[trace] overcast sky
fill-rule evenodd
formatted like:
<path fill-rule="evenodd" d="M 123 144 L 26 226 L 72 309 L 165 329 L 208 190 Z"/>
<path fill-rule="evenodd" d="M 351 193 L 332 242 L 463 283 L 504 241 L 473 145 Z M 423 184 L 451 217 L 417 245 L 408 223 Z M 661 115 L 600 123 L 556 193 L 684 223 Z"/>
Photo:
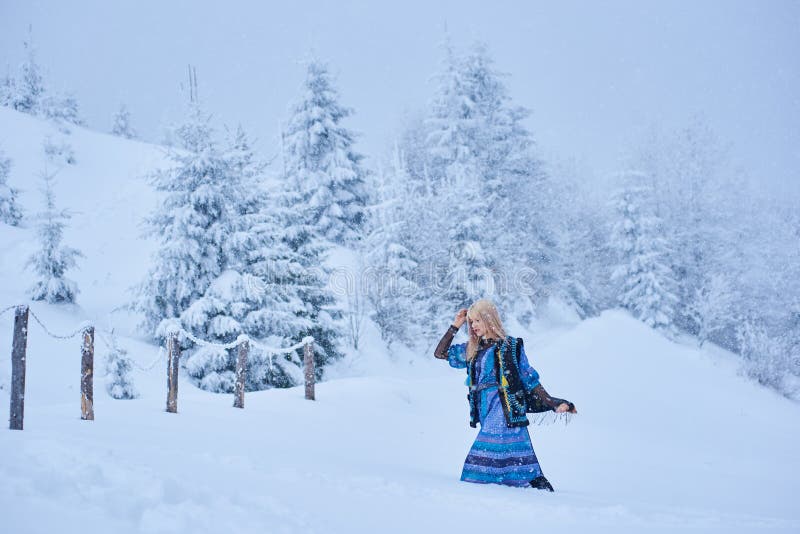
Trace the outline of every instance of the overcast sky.
<path fill-rule="evenodd" d="M 31 23 L 38 57 L 52 88 L 74 91 L 90 128 L 107 131 L 120 101 L 128 104 L 135 127 L 149 140 L 160 140 L 165 122 L 179 118 L 188 63 L 197 66 L 200 95 L 219 123 L 244 125 L 258 140 L 258 146 L 266 157 L 275 152 L 277 133 L 304 76 L 302 62 L 311 49 L 330 63 L 344 104 L 356 109 L 348 125 L 360 133 L 358 147 L 372 165 L 384 153 L 408 114 L 422 111 L 433 91 L 430 78 L 438 68 L 445 24 L 454 44 L 463 50 L 476 39 L 486 42 L 498 69 L 508 73 L 507 84 L 514 102 L 534 111 L 527 122 L 546 158 L 575 159 L 597 176 L 617 169 L 621 154 L 647 126 L 655 122 L 668 130 L 686 125 L 693 114 L 702 113 L 721 139 L 732 144 L 734 157 L 751 177 L 777 189 L 797 191 L 800 173 L 800 2 L 774 0 L 641 2 L 430 1 L 376 2 L 343 0 L 326 2 L 75 1 L 0 0 L 0 64 L 14 74 L 24 55 L 22 44 Z"/>

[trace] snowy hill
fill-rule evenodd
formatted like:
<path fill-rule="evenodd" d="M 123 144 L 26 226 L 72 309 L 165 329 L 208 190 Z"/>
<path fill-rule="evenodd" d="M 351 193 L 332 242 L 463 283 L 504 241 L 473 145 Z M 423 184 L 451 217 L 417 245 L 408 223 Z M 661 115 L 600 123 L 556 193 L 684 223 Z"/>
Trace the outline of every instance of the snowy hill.
<path fill-rule="evenodd" d="M 64 243 L 79 249 L 86 256 L 68 277 L 76 281 L 81 292 L 77 299 L 82 316 L 94 319 L 104 325 L 113 310 L 128 300 L 127 289 L 145 275 L 154 244 L 141 238 L 141 218 L 150 214 L 158 199 L 158 194 L 147 183 L 144 175 L 168 161 L 162 147 L 123 139 L 71 126 L 71 134 L 65 135 L 49 123 L 6 108 L 0 108 L 0 148 L 12 161 L 9 184 L 20 189 L 20 203 L 28 218 L 27 228 L 0 227 L 0 240 L 3 244 L 0 260 L 0 272 L 5 280 L 15 282 L 0 285 L 1 302 L 20 302 L 26 288 L 33 283 L 33 276 L 24 270 L 25 260 L 36 247 L 35 226 L 29 219 L 43 209 L 40 174 L 45 171 L 55 174 L 55 198 L 57 207 L 69 209 L 74 215 L 64 235 Z M 74 166 L 61 161 L 50 162 L 44 157 L 43 143 L 48 139 L 56 145 L 66 140 L 72 147 L 75 159 Z"/>
<path fill-rule="evenodd" d="M 78 341 L 52 339 L 33 319 L 30 325 L 24 431 L 0 430 L 0 506 L 4 533 L 333 532 L 479 532 L 495 529 L 552 532 L 790 532 L 800 532 L 798 494 L 800 406 L 737 375 L 734 355 L 672 343 L 624 313 L 614 310 L 575 325 L 533 332 L 511 329 L 526 340 L 529 357 L 550 391 L 574 401 L 580 413 L 568 425 L 530 426 L 535 450 L 557 493 L 460 483 L 461 465 L 476 432 L 469 427 L 462 373 L 424 354 L 403 363 L 391 363 L 377 337 L 369 334 L 363 349 L 327 381 L 317 385 L 317 402 L 304 401 L 301 388 L 248 393 L 244 410 L 233 409 L 231 396 L 211 394 L 180 380 L 178 414 L 165 413 L 165 362 L 158 349 L 132 336 L 133 317 L 115 310 L 127 300 L 126 289 L 146 273 L 151 244 L 139 237 L 139 221 L 159 199 L 141 176 L 165 161 L 162 148 L 74 128 L 69 137 L 77 161 L 57 174 L 56 201 L 76 213 L 64 241 L 87 255 L 73 275 L 81 290 L 76 307 L 62 307 L 33 303 L 32 309 L 55 334 L 69 333 L 88 318 L 104 329 L 114 325 L 124 334 L 119 341 L 142 368 L 133 375 L 142 397 L 123 402 L 106 395 L 100 375 L 95 378 L 95 422 L 80 421 Z M 36 174 L 41 170 L 42 139 L 59 134 L 51 125 L 0 107 L 0 146 L 13 161 L 10 185 L 24 189 L 20 198 L 27 215 L 39 210 Z M 25 289 L 32 280 L 22 264 L 35 245 L 32 227 L 0 227 L 0 308 L 23 301 Z M 0 319 L 0 346 L 11 347 L 11 313 Z M 8 353 L 0 354 L 0 383 L 6 383 L 10 368 Z M 98 344 L 98 374 L 106 349 L 101 340 Z"/>

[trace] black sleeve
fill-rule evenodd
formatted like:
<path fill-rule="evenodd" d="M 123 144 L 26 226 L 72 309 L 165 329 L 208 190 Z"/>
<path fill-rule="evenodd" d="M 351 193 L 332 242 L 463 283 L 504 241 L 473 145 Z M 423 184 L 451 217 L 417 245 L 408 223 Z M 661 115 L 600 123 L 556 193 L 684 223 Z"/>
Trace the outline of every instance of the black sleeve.
<path fill-rule="evenodd" d="M 538 409 L 533 410 L 538 412 L 552 410 L 550 411 L 555 411 L 560 404 L 565 403 L 569 405 L 570 411 L 574 408 L 573 404 L 567 400 L 554 397 L 548 394 L 541 384 L 539 384 L 529 393 L 533 398 L 535 405 Z"/>
<path fill-rule="evenodd" d="M 450 325 L 450 326 L 441 339 L 438 344 L 434 352 L 434 356 L 439 359 L 448 359 L 448 350 L 456 333 L 460 330 L 454 325 Z"/>

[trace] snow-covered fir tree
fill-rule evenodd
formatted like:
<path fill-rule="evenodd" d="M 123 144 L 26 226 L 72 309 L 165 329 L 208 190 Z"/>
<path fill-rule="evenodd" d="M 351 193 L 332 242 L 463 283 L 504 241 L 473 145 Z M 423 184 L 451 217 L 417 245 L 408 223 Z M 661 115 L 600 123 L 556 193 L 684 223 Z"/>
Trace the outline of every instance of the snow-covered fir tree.
<path fill-rule="evenodd" d="M 395 144 L 393 155 L 388 168 L 372 175 L 373 179 L 369 221 L 369 231 L 364 243 L 367 270 L 365 294 L 372 307 L 371 319 L 378 325 L 383 340 L 390 344 L 399 341 L 412 348 L 418 342 L 421 329 L 418 320 L 409 321 L 408 317 L 419 317 L 416 308 L 423 299 L 415 275 L 419 265 L 412 252 L 403 243 L 412 238 L 414 224 L 405 214 L 405 202 L 411 196 L 412 182 L 407 174 L 406 165 L 399 145 Z"/>
<path fill-rule="evenodd" d="M 150 180 L 157 190 L 166 193 L 164 201 L 146 220 L 149 235 L 156 237 L 160 244 L 153 260 L 153 264 L 146 277 L 136 290 L 137 296 L 132 305 L 133 309 L 142 313 L 144 318 L 141 325 L 148 334 L 160 340 L 164 333 L 157 328 L 163 321 L 177 318 L 196 300 L 204 294 L 211 284 L 226 269 L 225 246 L 231 232 L 231 214 L 237 209 L 229 191 L 229 163 L 218 150 L 214 142 L 210 119 L 198 102 L 192 102 L 185 121 L 178 130 L 182 151 L 170 151 L 171 167 L 154 172 Z"/>
<path fill-rule="evenodd" d="M 113 119 L 113 124 L 111 132 L 114 135 L 126 138 L 127 139 L 133 139 L 137 138 L 137 134 L 131 123 L 130 113 L 125 104 L 121 104 Z"/>
<path fill-rule="evenodd" d="M 19 77 L 15 79 L 8 73 L 0 84 L 0 105 L 6 106 L 25 113 L 50 119 L 57 123 L 64 133 L 70 133 L 67 124 L 83 125 L 84 121 L 80 116 L 78 103 L 74 95 L 52 93 L 48 90 L 38 62 L 30 28 L 28 38 L 22 43 L 25 50 L 25 59 L 19 68 Z"/>
<path fill-rule="evenodd" d="M 287 387 L 295 385 L 302 380 L 301 359 L 297 353 L 275 355 L 261 350 L 262 345 L 278 348 L 291 345 L 299 340 L 299 333 L 311 326 L 303 316 L 306 306 L 302 299 L 301 288 L 290 282 L 294 273 L 303 271 L 299 257 L 280 239 L 282 211 L 276 196 L 263 189 L 263 165 L 257 162 L 245 133 L 239 128 L 224 155 L 228 172 L 225 187 L 229 203 L 234 209 L 228 214 L 227 235 L 222 241 L 226 269 L 212 281 L 208 289 L 181 314 L 181 322 L 195 335 L 212 342 L 227 344 L 243 334 L 258 342 L 251 344 L 248 357 L 246 390 L 259 390 L 271 387 Z M 208 345 L 194 348 L 186 363 L 187 371 L 203 389 L 219 392 L 232 392 L 234 384 L 237 349 L 224 349 Z"/>
<path fill-rule="evenodd" d="M 7 72 L 0 81 L 0 106 L 13 108 L 15 96 L 17 92 L 15 79 L 11 76 L 9 72 Z"/>
<path fill-rule="evenodd" d="M 428 129 L 429 163 L 427 167 L 437 193 L 439 208 L 447 214 L 444 237 L 447 254 L 441 299 L 452 307 L 466 306 L 478 298 L 491 294 L 494 288 L 494 281 L 491 270 L 494 265 L 494 251 L 487 247 L 488 227 L 486 216 L 491 209 L 491 202 L 481 194 L 485 191 L 482 161 L 476 157 L 481 118 L 476 100 L 475 88 L 467 78 L 468 63 L 455 55 L 449 43 L 445 41 L 443 65 L 438 76 L 438 86 L 426 122 Z"/>
<path fill-rule="evenodd" d="M 670 253 L 669 263 L 677 283 L 676 290 L 675 325 L 683 331 L 697 336 L 701 325 L 696 322 L 697 314 L 692 310 L 693 304 L 704 283 L 715 273 L 727 271 L 740 265 L 731 255 L 739 247 L 737 233 L 738 221 L 733 208 L 738 202 L 734 199 L 741 186 L 736 181 L 735 173 L 723 167 L 725 160 L 724 153 L 713 132 L 700 116 L 695 116 L 686 126 L 668 134 L 652 129 L 644 136 L 638 151 L 637 166 L 648 174 L 648 184 L 653 190 L 653 211 L 669 229 Z"/>
<path fill-rule="evenodd" d="M 737 324 L 740 318 L 736 305 L 739 297 L 729 276 L 725 273 L 713 273 L 696 290 L 694 298 L 688 307 L 692 319 L 697 326 L 697 338 L 701 346 L 710 339 L 713 334 L 731 325 Z"/>
<path fill-rule="evenodd" d="M 84 126 L 85 122 L 80 114 L 78 101 L 74 95 L 70 94 L 56 94 L 46 96 L 42 102 L 41 116 L 42 116 L 56 123 L 62 133 L 69 134 L 70 130 L 67 124 L 72 124 L 80 126 Z"/>
<path fill-rule="evenodd" d="M 618 254 L 618 264 L 611 277 L 619 283 L 618 301 L 623 307 L 630 310 L 635 316 L 650 326 L 671 334 L 675 331 L 673 320 L 677 298 L 675 294 L 675 282 L 668 264 L 669 250 L 665 241 L 661 236 L 663 230 L 658 219 L 652 213 L 651 189 L 647 187 L 647 177 L 645 173 L 629 171 L 623 174 L 621 187 L 614 195 L 613 200 L 618 214 L 611 238 L 611 244 Z"/>
<path fill-rule="evenodd" d="M 503 307 L 508 307 L 523 294 L 536 304 L 554 292 L 557 284 L 569 282 L 556 278 L 557 250 L 554 225 L 559 218 L 552 208 L 554 191 L 540 161 L 534 156 L 532 135 L 522 123 L 530 114 L 530 110 L 513 105 L 503 80 L 504 74 L 497 71 L 485 45 L 476 42 L 465 57 L 462 78 L 478 127 L 470 150 L 476 155 L 481 183 L 479 204 L 484 204 L 487 219 L 491 222 L 484 231 L 484 246 L 494 252 L 495 269 L 503 274 L 502 282 L 507 286 L 515 274 L 525 270 L 534 270 L 535 280 L 533 288 L 502 287 L 497 299 Z"/>
<path fill-rule="evenodd" d="M 27 40 L 22 43 L 25 50 L 25 59 L 20 66 L 20 75 L 19 79 L 4 84 L 9 94 L 5 98 L 9 106 L 18 111 L 34 115 L 38 115 L 41 111 L 43 101 L 45 94 L 45 85 L 36 56 L 36 52 L 33 42 L 31 29 L 29 27 L 29 34 Z"/>
<path fill-rule="evenodd" d="M 17 226 L 22 218 L 22 213 L 17 200 L 18 190 L 8 185 L 8 179 L 10 174 L 11 164 L 11 160 L 5 156 L 2 150 L 0 150 L 0 221 L 11 226 Z"/>
<path fill-rule="evenodd" d="M 132 368 L 132 360 L 128 355 L 127 350 L 119 346 L 117 338 L 113 331 L 109 334 L 110 346 L 106 355 L 105 364 L 105 384 L 106 390 L 111 397 L 117 399 L 133 399 L 139 397 L 139 393 L 135 387 L 131 376 Z"/>
<path fill-rule="evenodd" d="M 304 203 L 302 193 L 290 187 L 287 189 L 273 194 L 280 209 L 277 213 L 279 217 L 279 227 L 283 229 L 281 239 L 291 252 L 291 262 L 281 272 L 280 283 L 297 288 L 297 296 L 302 304 L 302 309 L 297 315 L 303 322 L 303 328 L 295 334 L 293 341 L 298 342 L 306 336 L 313 336 L 315 340 L 315 350 L 314 355 L 317 372 L 320 378 L 325 365 L 342 357 L 340 345 L 343 311 L 332 291 L 327 286 L 327 281 L 331 275 L 331 271 L 324 263 L 332 246 L 329 240 L 319 234 L 317 227 L 307 222 L 312 220 L 311 208 Z"/>
<path fill-rule="evenodd" d="M 512 105 L 500 73 L 496 71 L 485 46 L 476 43 L 466 55 L 458 55 L 446 40 L 442 65 L 436 77 L 437 88 L 422 129 L 426 142 L 409 144 L 423 147 L 425 158 L 415 154 L 410 158 L 409 171 L 419 183 L 429 183 L 437 198 L 429 205 L 419 202 L 419 218 L 426 220 L 431 209 L 445 215 L 444 234 L 432 236 L 431 244 L 439 249 L 445 241 L 448 248 L 447 263 L 440 269 L 443 273 L 442 305 L 449 308 L 470 303 L 481 296 L 491 295 L 502 307 L 519 297 L 519 290 L 510 286 L 522 267 L 535 269 L 538 293 L 530 298 L 540 297 L 544 281 L 553 279 L 549 266 L 555 243 L 547 226 L 546 210 L 536 208 L 543 203 L 545 175 L 532 151 L 532 136 L 521 124 L 529 111 Z M 416 246 L 410 242 L 407 247 L 413 250 Z"/>
<path fill-rule="evenodd" d="M 36 282 L 28 291 L 33 300 L 43 300 L 50 303 L 73 303 L 79 291 L 76 283 L 64 277 L 67 271 L 76 266 L 76 258 L 84 256 L 79 250 L 62 245 L 63 233 L 67 222 L 71 217 L 67 210 L 60 210 L 56 208 L 53 187 L 53 176 L 45 171 L 40 175 L 43 181 L 44 209 L 37 217 L 39 224 L 37 230 L 40 248 L 28 260 L 25 266 L 32 266 L 37 278 Z"/>
<path fill-rule="evenodd" d="M 771 335 L 762 320 L 750 316 L 740 322 L 737 329 L 741 354 L 743 358 L 741 369 L 746 375 L 764 385 L 772 388 L 786 396 L 797 400 L 800 396 L 800 362 L 788 349 L 781 337 Z"/>
<path fill-rule="evenodd" d="M 361 238 L 363 231 L 366 192 L 364 188 L 365 170 L 362 165 L 363 156 L 354 151 L 354 134 L 343 125 L 343 121 L 352 114 L 352 109 L 341 106 L 338 93 L 331 81 L 327 66 L 319 60 L 315 59 L 308 62 L 307 75 L 302 88 L 302 94 L 292 109 L 292 113 L 283 133 L 283 147 L 287 178 L 295 182 L 294 187 L 301 192 L 300 201 L 308 205 L 309 223 L 315 226 L 319 234 L 334 243 L 340 244 L 353 243 Z"/>

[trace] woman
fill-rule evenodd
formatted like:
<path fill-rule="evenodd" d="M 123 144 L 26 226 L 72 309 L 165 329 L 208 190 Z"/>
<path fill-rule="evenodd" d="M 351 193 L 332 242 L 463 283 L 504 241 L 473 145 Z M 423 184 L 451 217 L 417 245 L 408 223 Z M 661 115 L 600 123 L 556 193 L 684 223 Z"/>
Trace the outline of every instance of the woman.
<path fill-rule="evenodd" d="M 526 410 L 531 403 L 558 413 L 577 413 L 571 402 L 549 396 L 539 382 L 539 374 L 529 364 L 522 345 L 522 339 L 507 337 L 495 305 L 485 298 L 475 302 L 469 309 L 461 309 L 439 343 L 434 354 L 436 358 L 447 359 L 453 368 L 467 368 L 471 417 L 470 423 L 474 428 L 479 421 L 481 428 L 464 463 L 461 480 L 478 483 L 494 483 L 515 486 L 527 486 L 554 491 L 552 486 L 543 474 L 530 440 Z M 469 342 L 451 346 L 452 338 L 467 319 L 469 320 Z"/>

